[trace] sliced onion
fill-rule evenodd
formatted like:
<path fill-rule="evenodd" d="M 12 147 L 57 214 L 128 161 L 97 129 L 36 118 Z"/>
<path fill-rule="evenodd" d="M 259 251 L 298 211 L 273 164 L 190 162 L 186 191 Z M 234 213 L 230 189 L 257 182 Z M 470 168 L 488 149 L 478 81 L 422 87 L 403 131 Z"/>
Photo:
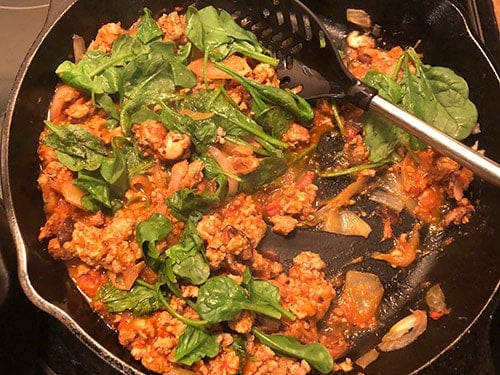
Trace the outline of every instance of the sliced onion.
<path fill-rule="evenodd" d="M 369 14 L 365 11 L 362 9 L 358 9 L 348 8 L 346 11 L 346 15 L 347 21 L 348 21 L 365 29 L 367 29 L 371 28 L 372 24 L 371 18 Z"/>
<path fill-rule="evenodd" d="M 63 196 L 65 200 L 74 206 L 81 208 L 83 208 L 81 200 L 85 193 L 81 189 L 75 185 L 73 180 L 66 180 L 61 186 L 60 191 Z"/>
<path fill-rule="evenodd" d="M 405 208 L 412 213 L 416 206 L 416 202 L 403 190 L 402 185 L 401 176 L 393 172 L 389 172 L 381 179 L 379 188 L 373 192 L 369 194 L 369 199 L 384 205 L 399 213 Z"/>
<path fill-rule="evenodd" d="M 74 34 L 72 40 L 73 44 L 74 62 L 77 63 L 82 59 L 86 51 L 85 40 L 81 36 Z"/>
<path fill-rule="evenodd" d="M 372 326 L 375 321 L 375 317 L 384 293 L 384 289 L 377 275 L 371 273 L 355 271 L 347 271 L 346 278 L 339 305 L 343 312 L 343 316 L 349 323 L 361 328 L 366 328 Z"/>
<path fill-rule="evenodd" d="M 145 262 L 141 261 L 143 262 L 138 263 L 119 274 L 114 273 L 112 272 L 108 272 L 108 276 L 111 282 L 117 289 L 126 290 L 130 290 L 130 289 L 136 280 L 144 266 L 145 266 Z"/>
<path fill-rule="evenodd" d="M 217 148 L 213 146 L 208 146 L 208 154 L 213 157 L 222 169 L 229 174 L 234 174 L 234 169 L 231 161 L 226 154 Z M 230 176 L 226 176 L 228 177 L 228 195 L 231 196 L 237 193 L 238 187 L 238 181 Z"/>
<path fill-rule="evenodd" d="M 320 229 L 327 232 L 345 235 L 361 236 L 367 238 L 372 229 L 365 221 L 352 211 L 347 209 L 335 210 L 328 210 L 328 206 L 326 206 L 318 212 L 321 219 L 319 222 Z"/>
<path fill-rule="evenodd" d="M 379 356 L 379 352 L 375 349 L 371 349 L 360 357 L 355 361 L 356 365 L 357 365 L 364 369 L 369 365 L 375 361 Z"/>
<path fill-rule="evenodd" d="M 186 108 L 182 108 L 179 112 L 181 114 L 189 116 L 191 118 L 196 121 L 197 120 L 204 120 L 210 118 L 214 116 L 214 112 L 199 112 L 190 110 Z"/>
<path fill-rule="evenodd" d="M 141 192 L 149 196 L 151 193 L 153 189 L 151 182 L 146 175 L 131 175 L 129 183 L 130 183 L 130 187 L 136 192 Z"/>
<path fill-rule="evenodd" d="M 335 363 L 336 367 L 345 373 L 350 372 L 354 369 L 353 368 L 352 362 L 350 358 L 346 357 L 344 361 L 343 362 Z M 334 369 L 337 370 L 337 368 Z"/>
<path fill-rule="evenodd" d="M 380 350 L 385 352 L 397 350 L 405 347 L 416 340 L 427 328 L 427 315 L 425 311 L 421 310 L 414 310 L 411 315 L 404 318 L 391 327 L 388 333 L 384 335 L 381 342 L 378 346 Z"/>
<path fill-rule="evenodd" d="M 405 203 L 397 196 L 387 192 L 383 190 L 377 190 L 369 195 L 369 199 L 373 201 L 388 207 L 395 211 L 395 212 L 400 213 L 405 207 Z"/>
<path fill-rule="evenodd" d="M 426 293 L 425 300 L 430 310 L 429 315 L 432 319 L 436 320 L 445 315 L 449 314 L 451 310 L 447 306 L 445 300 L 445 296 L 439 284 L 436 284 L 430 288 Z"/>
<path fill-rule="evenodd" d="M 327 202 L 324 207 L 328 210 L 337 210 L 344 206 L 351 204 L 353 196 L 361 192 L 365 188 L 369 178 L 367 175 L 359 174 L 356 180 L 343 189 L 342 191 Z"/>

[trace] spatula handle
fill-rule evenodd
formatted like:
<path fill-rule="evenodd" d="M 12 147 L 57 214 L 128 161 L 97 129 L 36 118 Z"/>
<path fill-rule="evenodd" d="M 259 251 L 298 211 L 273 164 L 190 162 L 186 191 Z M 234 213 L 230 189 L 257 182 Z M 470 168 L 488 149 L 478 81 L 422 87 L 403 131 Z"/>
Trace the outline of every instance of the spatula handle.
<path fill-rule="evenodd" d="M 422 140 L 442 154 L 449 157 L 470 170 L 476 175 L 493 184 L 500 187 L 500 165 L 494 161 L 477 152 L 472 149 L 409 113 L 401 109 L 378 95 L 372 98 L 369 109 L 392 121 L 409 133 Z"/>

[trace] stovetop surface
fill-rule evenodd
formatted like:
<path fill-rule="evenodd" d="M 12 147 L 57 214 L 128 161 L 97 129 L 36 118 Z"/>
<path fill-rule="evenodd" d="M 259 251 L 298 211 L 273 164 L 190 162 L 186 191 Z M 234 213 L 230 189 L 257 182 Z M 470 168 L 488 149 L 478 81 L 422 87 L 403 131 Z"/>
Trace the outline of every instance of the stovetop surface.
<path fill-rule="evenodd" d="M 52 317 L 40 311 L 29 302 L 22 292 L 17 279 L 16 268 L 15 250 L 5 230 L 6 226 L 3 209 L 0 204 L 0 228 L 4 228 L 0 235 L 0 373 L 8 374 L 46 374 L 57 375 L 116 374 L 116 371 L 105 363 L 69 332 L 69 330 Z M 49 0 L 0 0 L 0 44 L 4 52 L 1 58 L 0 69 L 0 113 L 3 117 L 10 89 L 18 69 L 32 42 L 44 24 L 49 5 Z M 426 375 L 441 374 L 500 374 L 500 308 L 497 307 L 500 297 L 498 295 L 475 325 L 453 348 L 420 374 Z M 497 26 L 494 20 L 491 4 L 486 1 L 456 0 L 471 17 L 471 25 L 496 59 L 500 62 L 500 46 Z"/>

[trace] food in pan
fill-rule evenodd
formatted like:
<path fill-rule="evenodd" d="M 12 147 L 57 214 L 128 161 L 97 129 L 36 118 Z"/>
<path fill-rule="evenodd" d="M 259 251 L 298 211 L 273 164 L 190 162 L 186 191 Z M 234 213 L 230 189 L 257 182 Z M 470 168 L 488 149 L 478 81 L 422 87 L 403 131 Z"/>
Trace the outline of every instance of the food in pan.
<path fill-rule="evenodd" d="M 334 359 L 342 358 L 355 343 L 356 334 L 377 328 L 377 312 L 385 290 L 377 275 L 355 270 L 361 259 L 352 259 L 353 269 L 332 276 L 325 273 L 326 264 L 310 245 L 294 258 L 292 264 L 282 264 L 279 252 L 259 246 L 268 229 L 284 237 L 303 229 L 361 237 L 377 236 L 381 243 L 392 243 L 389 251 L 376 251 L 365 256 L 387 263 L 387 267 L 406 267 L 419 260 L 421 228 L 438 230 L 467 222 L 475 209 L 465 194 L 473 174 L 389 123 L 348 104 L 331 100 L 305 101 L 293 90 L 280 89 L 275 68 L 278 61 L 253 35 L 236 24 L 227 12 L 210 7 L 199 9 L 191 7 L 185 12 L 174 12 L 155 18 L 148 9 L 129 29 L 118 23 L 104 24 L 88 47 L 76 36 L 75 61 L 63 61 L 56 71 L 62 81 L 56 88 L 38 150 L 42 168 L 38 180 L 43 197 L 47 219 L 38 236 L 53 257 L 65 261 L 70 275 L 97 313 L 118 332 L 118 339 L 147 369 L 160 373 L 238 374 L 305 374 L 315 370 L 326 374 L 337 368 Z M 378 88 L 381 94 L 458 139 L 466 138 L 476 128 L 477 112 L 468 98 L 467 83 L 448 68 L 426 66 L 415 49 L 396 47 L 386 51 L 377 48 L 372 36 L 351 33 L 344 59 L 351 72 Z M 426 330 L 426 311 L 416 310 L 384 338 L 379 350 L 393 350 L 410 343 Z M 400 228 L 402 214 L 413 216 L 412 228 Z M 375 232 L 369 222 L 376 219 L 383 230 Z M 402 327 L 415 332 L 398 339 Z M 327 192 L 321 187 L 334 181 L 335 187 Z M 451 312 L 445 305 L 438 316 Z M 370 360 L 359 358 L 365 367 Z"/>

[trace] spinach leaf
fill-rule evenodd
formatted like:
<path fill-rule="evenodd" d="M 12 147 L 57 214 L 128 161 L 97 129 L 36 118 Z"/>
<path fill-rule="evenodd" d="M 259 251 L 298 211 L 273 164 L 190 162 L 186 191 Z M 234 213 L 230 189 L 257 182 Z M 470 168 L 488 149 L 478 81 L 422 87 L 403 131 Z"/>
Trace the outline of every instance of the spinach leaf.
<path fill-rule="evenodd" d="M 115 150 L 115 151 L 112 157 L 107 157 L 103 158 L 100 170 L 102 176 L 107 183 L 111 185 L 115 184 L 120 181 L 123 177 L 127 178 L 127 167 L 125 158 L 122 152 Z M 119 187 L 126 189 L 120 189 L 123 195 L 128 187 L 128 181 L 125 181 L 125 184 Z"/>
<path fill-rule="evenodd" d="M 205 357 L 213 358 L 219 353 L 220 345 L 216 341 L 217 335 L 208 333 L 203 330 L 188 325 L 185 330 L 179 338 L 179 342 L 176 348 L 173 358 L 175 362 L 181 363 L 189 366 Z"/>
<path fill-rule="evenodd" d="M 60 162 L 72 171 L 80 171 L 84 169 L 92 171 L 98 169 L 101 165 L 103 157 L 107 155 L 108 152 L 104 144 L 96 137 L 78 125 L 55 125 L 48 121 L 45 121 L 45 125 L 52 132 L 43 138 L 43 143 L 55 149 L 57 155 Z"/>
<path fill-rule="evenodd" d="M 392 79 L 376 71 L 367 72 L 364 81 L 378 89 L 380 95 L 449 135 L 459 140 L 466 138 L 472 131 L 477 121 L 477 111 L 475 106 L 468 98 L 468 86 L 464 79 L 460 77 L 448 68 L 424 65 L 413 48 L 408 48 L 400 58 Z M 398 160 L 395 152 L 399 146 L 403 146 L 410 150 L 423 150 L 426 146 L 424 142 L 396 127 L 389 121 L 367 111 L 364 115 L 364 141 L 370 153 L 369 160 L 376 163 L 385 160 Z M 394 79 L 401 75 L 399 82 Z"/>
<path fill-rule="evenodd" d="M 199 155 L 198 159 L 202 160 L 204 164 L 204 174 L 206 178 L 210 180 L 214 180 L 217 184 L 217 188 L 213 194 L 218 198 L 220 203 L 226 197 L 228 188 L 228 178 L 225 171 L 221 168 L 214 158 L 210 157 L 206 155 Z M 230 177 L 235 178 L 235 175 Z"/>
<path fill-rule="evenodd" d="M 258 167 L 253 171 L 245 175 L 240 176 L 241 181 L 240 182 L 238 188 L 240 192 L 251 193 L 255 192 L 262 188 L 283 174 L 287 169 L 287 164 L 284 159 L 276 157 L 266 157 L 261 159 Z"/>
<path fill-rule="evenodd" d="M 108 312 L 117 313 L 127 310 L 131 310 L 134 316 L 142 316 L 153 312 L 159 309 L 161 305 L 160 301 L 158 297 L 158 292 L 154 289 L 135 284 L 130 291 L 117 289 L 109 280 L 100 287 L 96 296 L 96 299 L 102 301 Z"/>
<path fill-rule="evenodd" d="M 123 34 L 114 42 L 111 53 L 107 53 L 96 50 L 87 51 L 80 61 L 76 64 L 68 60 L 59 65 L 56 71 L 64 83 L 81 90 L 93 94 L 113 94 L 119 91 L 122 79 L 122 67 L 124 66 L 136 56 L 147 52 L 149 48 L 138 40 L 127 34 Z"/>
<path fill-rule="evenodd" d="M 200 287 L 196 303 L 195 308 L 202 318 L 210 323 L 218 323 L 224 321 L 228 321 L 232 319 L 250 303 L 246 290 L 237 284 L 230 278 L 223 276 L 216 276 L 207 280 L 207 282 Z"/>
<path fill-rule="evenodd" d="M 125 134 L 129 134 L 131 123 L 131 117 L 133 113 L 140 110 L 145 107 L 151 106 L 167 99 L 171 97 L 177 87 L 188 88 L 193 87 L 196 83 L 196 77 L 183 63 L 184 56 L 177 57 L 173 43 L 166 43 L 157 41 L 149 44 L 149 50 L 147 54 L 142 54 L 125 66 L 123 72 L 123 86 L 121 89 L 121 102 L 123 106 L 120 116 L 120 120 L 124 129 Z"/>
<path fill-rule="evenodd" d="M 218 89 L 212 91 L 204 90 L 197 95 L 184 102 L 184 105 L 190 109 L 200 112 L 210 113 L 214 113 L 213 120 L 217 126 L 222 128 L 226 134 L 234 137 L 241 138 L 250 135 L 255 136 L 255 140 L 261 144 L 270 154 L 277 156 L 281 156 L 282 150 L 288 148 L 288 144 L 262 130 L 262 128 L 256 122 L 239 110 L 237 106 L 231 102 L 223 88 L 219 87 Z"/>
<path fill-rule="evenodd" d="M 365 75 L 363 81 L 369 85 L 376 87 L 380 96 L 394 103 L 400 103 L 404 95 L 404 91 L 402 87 L 394 80 L 389 77 L 383 73 L 379 71 L 373 70 L 369 70 Z"/>
<path fill-rule="evenodd" d="M 243 282 L 249 293 L 250 301 L 255 304 L 259 304 L 267 307 L 271 307 L 280 312 L 282 316 L 284 316 L 291 320 L 295 320 L 295 316 L 280 304 L 280 295 L 279 288 L 265 280 L 253 278 L 248 268 L 246 268 L 243 274 Z"/>
<path fill-rule="evenodd" d="M 186 20 L 185 33 L 188 38 L 206 57 L 213 61 L 220 61 L 235 53 L 239 53 L 262 62 L 268 63 L 274 66 L 278 65 L 278 60 L 272 56 L 271 52 L 263 47 L 259 42 L 254 34 L 244 29 L 238 25 L 227 11 L 223 10 L 217 10 L 212 5 L 199 10 L 193 7 L 189 7 L 186 14 Z"/>
<path fill-rule="evenodd" d="M 423 64 L 414 50 L 410 47 L 403 56 L 402 63 L 403 74 L 400 84 L 405 92 L 400 105 L 416 116 L 456 139 L 463 139 L 470 134 L 477 121 L 477 112 L 473 103 L 468 100 L 468 88 L 466 82 L 449 69 L 441 67 L 431 67 Z M 412 150 L 425 149 L 427 144 L 410 135 L 410 146 Z M 410 69 L 413 62 L 415 73 Z"/>
<path fill-rule="evenodd" d="M 246 342 L 245 338 L 239 335 L 235 335 L 234 337 L 233 335 L 233 341 L 230 346 L 236 353 L 240 358 L 246 360 L 249 355 L 246 350 L 247 340 Z"/>
<path fill-rule="evenodd" d="M 469 136 L 477 122 L 478 116 L 477 109 L 473 103 L 468 98 L 468 86 L 462 78 L 454 74 L 450 69 L 442 67 L 434 67 L 422 66 L 425 72 L 428 80 L 430 81 L 437 101 L 442 105 L 438 106 L 436 116 L 433 123 L 444 132 L 459 140 L 463 140 Z"/>
<path fill-rule="evenodd" d="M 103 158 L 100 170 L 100 174 L 108 186 L 110 193 L 112 199 L 120 200 L 124 197 L 126 192 L 129 187 L 129 175 L 126 160 L 124 154 L 118 150 L 114 150 L 112 156 L 107 158 Z"/>
<path fill-rule="evenodd" d="M 173 266 L 173 271 L 176 275 L 180 277 L 188 280 L 195 285 L 199 285 L 203 283 L 207 280 L 210 275 L 210 268 L 208 263 L 205 257 L 199 252 L 197 252 L 192 255 L 181 259 L 179 263 L 175 263 Z"/>
<path fill-rule="evenodd" d="M 151 109 L 147 107 L 142 107 L 140 108 L 129 115 L 128 121 L 133 124 L 136 123 L 140 123 L 144 122 L 148 120 L 152 120 L 160 122 L 161 121 L 160 116 L 160 115 Z"/>
<path fill-rule="evenodd" d="M 171 232 L 173 227 L 171 221 L 163 215 L 159 213 L 155 213 L 148 218 L 148 219 L 137 224 L 136 229 L 136 239 L 143 253 L 144 258 L 146 262 L 153 270 L 157 271 L 164 265 L 164 260 L 156 245 L 157 242 L 163 240 Z"/>
<path fill-rule="evenodd" d="M 103 108 L 109 115 L 110 119 L 109 124 L 121 124 L 125 135 L 129 135 L 134 113 L 141 110 L 145 107 L 151 107 L 173 94 L 174 90 L 178 87 L 187 88 L 193 87 L 196 83 L 196 77 L 186 66 L 188 56 L 190 52 L 190 45 L 180 48 L 177 52 L 173 43 L 161 41 L 162 31 L 151 16 L 151 12 L 146 7 L 138 25 L 136 37 L 126 34 L 120 35 L 113 44 L 111 54 L 98 51 L 88 51 L 77 65 L 67 60 L 59 66 L 56 71 L 64 82 L 90 94 L 97 106 Z M 114 106 L 114 99 L 118 96 L 120 107 Z"/>
<path fill-rule="evenodd" d="M 219 197 L 213 194 L 208 193 L 206 194 L 200 194 L 194 189 L 184 188 L 177 191 L 166 199 L 166 203 L 169 208 L 171 214 L 176 218 L 182 221 L 188 220 L 189 216 L 195 211 L 205 214 L 214 208 L 219 202 Z"/>
<path fill-rule="evenodd" d="M 99 146 L 99 153 L 106 150 L 99 140 L 90 134 L 86 132 L 76 139 L 82 140 L 80 144 L 72 146 L 71 143 L 75 142 L 73 133 L 63 133 L 69 136 L 60 145 L 50 140 L 50 145 L 54 146 L 64 150 L 74 155 L 59 153 L 60 161 L 71 169 L 78 169 L 78 174 L 74 184 L 87 193 L 82 199 L 82 207 L 89 211 L 96 211 L 102 208 L 109 209 L 114 212 L 122 206 L 122 200 L 129 186 L 129 174 L 142 172 L 151 165 L 151 161 L 142 158 L 136 146 L 124 138 L 116 137 L 112 140 L 112 152 L 109 157 L 92 151 L 95 145 L 102 146 L 102 151 Z M 83 157 L 79 160 L 74 156 L 77 152 Z M 76 133 L 84 130 L 80 129 Z"/>
<path fill-rule="evenodd" d="M 261 125 L 262 125 L 263 129 L 274 137 L 281 139 L 288 130 L 293 119 L 293 117 L 282 108 L 278 106 L 270 106 L 262 107 L 262 109 L 257 108 L 257 106 L 253 105 L 252 110 L 254 114 L 255 121 Z"/>
<path fill-rule="evenodd" d="M 397 160 L 396 157 L 395 152 L 400 145 L 410 148 L 410 135 L 394 125 L 390 120 L 385 119 L 374 113 L 366 113 L 363 117 L 364 141 L 366 146 L 369 151 L 369 158 L 370 162 L 375 163 L 386 160 L 392 159 Z"/>
<path fill-rule="evenodd" d="M 129 139 L 122 137 L 117 136 L 112 139 L 112 146 L 114 155 L 122 155 L 122 156 L 126 163 L 126 167 L 128 175 L 131 176 L 144 173 L 155 164 L 151 157 L 145 157 L 142 153 L 133 139 Z"/>
<path fill-rule="evenodd" d="M 161 253 L 157 247 L 157 242 L 163 240 L 171 232 L 173 227 L 171 221 L 166 217 L 159 213 L 155 213 L 146 220 L 139 223 L 136 227 L 136 239 L 142 250 L 144 258 L 149 266 L 154 270 L 159 273 L 164 282 L 177 283 L 177 276 L 188 279 L 193 284 L 198 285 L 204 282 L 208 279 L 210 272 L 209 266 L 207 261 L 204 257 L 204 243 L 197 231 L 196 224 L 202 216 L 193 215 L 189 217 L 180 239 L 178 243 L 171 246 Z"/>
<path fill-rule="evenodd" d="M 204 172 L 206 179 L 214 180 L 217 184 L 216 192 L 208 192 L 202 193 L 195 189 L 184 188 L 174 192 L 171 196 L 166 199 L 166 203 L 169 208 L 170 213 L 179 220 L 184 221 L 188 221 L 191 216 L 195 213 L 205 214 L 209 212 L 220 204 L 226 196 L 228 187 L 227 178 L 224 172 L 213 158 L 202 155 L 196 157 L 204 162 Z"/>
<path fill-rule="evenodd" d="M 201 215 L 191 215 L 188 220 L 187 224 L 182 233 L 179 243 L 168 248 L 166 254 L 171 261 L 173 274 L 186 279 L 195 285 L 199 285 L 205 282 L 210 275 L 210 268 L 208 263 L 203 255 L 205 251 L 204 242 L 197 230 L 196 224 L 201 219 Z"/>
<path fill-rule="evenodd" d="M 119 110 L 114 102 L 112 97 L 108 94 L 103 93 L 101 94 L 95 94 L 93 96 L 96 107 L 101 108 L 108 114 L 108 118 L 106 121 L 106 126 L 109 128 L 114 128 L 118 124 L 120 116 Z"/>
<path fill-rule="evenodd" d="M 281 319 L 281 312 L 277 310 L 269 304 L 259 303 L 253 302 L 249 296 L 249 292 L 244 288 L 231 279 L 225 276 L 216 276 L 207 280 L 200 288 L 198 294 L 198 298 L 195 305 L 196 310 L 204 320 L 210 323 L 216 323 L 233 319 L 241 310 L 248 310 L 277 319 Z"/>
<path fill-rule="evenodd" d="M 217 138 L 217 130 L 218 126 L 210 119 L 196 121 L 189 116 L 181 114 L 163 104 L 163 108 L 161 114 L 161 120 L 167 129 L 175 131 L 179 133 L 190 135 L 191 140 L 199 154 L 205 153 L 207 146 L 215 142 Z"/>
<path fill-rule="evenodd" d="M 96 211 L 102 207 L 109 208 L 113 208 L 109 186 L 97 172 L 83 170 L 78 172 L 78 174 L 74 184 L 87 193 L 82 199 L 82 204 L 85 209 L 89 211 Z"/>
<path fill-rule="evenodd" d="M 323 374 L 330 373 L 333 369 L 334 362 L 332 357 L 328 350 L 324 345 L 317 343 L 302 344 L 297 340 L 291 337 L 283 335 L 269 335 L 264 333 L 256 328 L 252 328 L 252 333 L 259 339 L 261 343 L 271 348 L 284 355 L 306 360 L 310 365 Z"/>
<path fill-rule="evenodd" d="M 161 288 L 165 283 L 160 276 L 160 280 L 154 284 L 149 284 L 139 279 L 136 280 L 130 291 L 120 290 L 113 286 L 111 282 L 109 281 L 101 285 L 95 298 L 101 301 L 109 312 L 119 312 L 131 310 L 134 316 L 145 315 L 149 314 L 163 307 L 167 311 L 175 318 L 187 325 L 202 330 L 206 329 L 207 322 L 200 320 L 193 320 L 186 317 L 179 313 L 171 306 L 162 292 Z"/>
<path fill-rule="evenodd" d="M 142 16 L 138 26 L 136 36 L 142 43 L 146 44 L 154 40 L 160 39 L 164 33 L 153 18 L 152 18 L 150 9 L 144 8 L 144 15 Z"/>
<path fill-rule="evenodd" d="M 234 72 L 220 63 L 215 63 L 216 67 L 229 75 L 243 86 L 250 94 L 253 100 L 257 115 L 261 117 L 267 108 L 266 103 L 274 105 L 284 110 L 304 125 L 311 125 L 314 116 L 314 112 L 311 106 L 305 99 L 294 93 L 291 90 L 262 84 L 242 76 Z M 284 133 L 282 129 L 275 129 L 272 133 L 284 135 Z M 267 126 L 274 128 L 274 124 L 266 123 Z M 280 126 L 283 127 L 280 120 Z"/>
<path fill-rule="evenodd" d="M 409 146 L 409 134 L 405 132 L 390 121 L 374 113 L 366 112 L 363 116 L 364 139 L 366 147 L 370 151 L 369 158 L 370 162 L 378 162 L 384 160 L 388 160 L 395 151 L 401 145 Z M 398 83 L 379 71 L 371 70 L 366 73 L 364 80 L 367 84 L 377 88 L 380 96 L 396 104 L 400 103 L 404 95 L 404 91 Z"/>

